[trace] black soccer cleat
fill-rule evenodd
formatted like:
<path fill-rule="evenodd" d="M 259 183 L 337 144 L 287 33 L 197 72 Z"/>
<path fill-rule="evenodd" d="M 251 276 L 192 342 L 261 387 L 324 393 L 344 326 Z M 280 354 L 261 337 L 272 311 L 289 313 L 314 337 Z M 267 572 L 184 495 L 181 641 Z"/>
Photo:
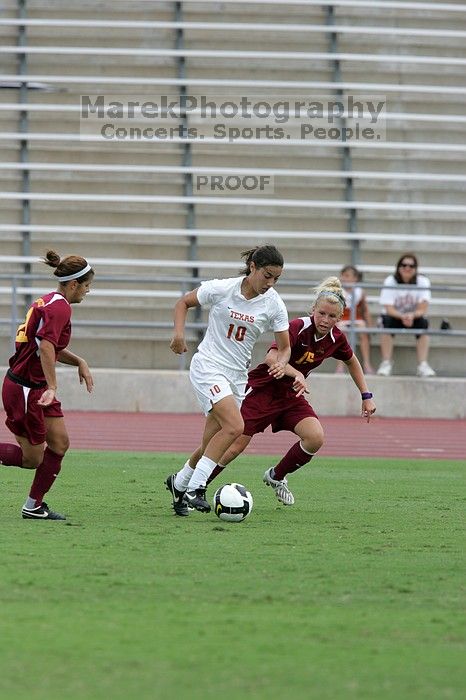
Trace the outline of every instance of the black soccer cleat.
<path fill-rule="evenodd" d="M 189 516 L 189 511 L 188 506 L 185 500 L 185 492 L 177 489 L 174 484 L 175 479 L 175 475 L 173 474 L 168 476 L 165 482 L 166 488 L 171 492 L 173 501 L 173 507 L 174 511 L 177 516 Z"/>
<path fill-rule="evenodd" d="M 186 491 L 185 495 L 185 499 L 188 505 L 201 512 L 211 512 L 211 507 L 205 498 L 206 488 L 199 488 L 195 490 L 190 491 Z"/>
<path fill-rule="evenodd" d="M 28 509 L 23 506 L 22 511 L 22 519 L 38 519 L 45 520 L 43 519 L 56 520 L 66 520 L 66 517 L 60 514 L 51 511 L 46 503 L 43 501 L 41 505 L 33 509 Z"/>

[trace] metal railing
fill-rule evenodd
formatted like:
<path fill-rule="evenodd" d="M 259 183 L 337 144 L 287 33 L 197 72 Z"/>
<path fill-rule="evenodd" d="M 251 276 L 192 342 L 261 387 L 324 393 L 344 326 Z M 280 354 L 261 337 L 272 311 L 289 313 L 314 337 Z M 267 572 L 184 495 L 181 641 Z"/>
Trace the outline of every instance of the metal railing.
<path fill-rule="evenodd" d="M 177 299 L 189 290 L 199 285 L 205 278 L 187 276 L 169 275 L 156 277 L 129 275 L 99 275 L 97 279 L 99 285 L 106 283 L 113 284 L 117 283 L 119 287 L 107 288 L 92 286 L 92 297 L 139 299 L 162 299 L 169 300 L 174 304 Z M 56 281 L 48 275 L 25 273 L 0 273 L 0 284 L 4 281 L 10 283 L 0 287 L 0 300 L 2 295 L 8 295 L 11 312 L 9 318 L 0 318 L 0 325 L 8 325 L 13 339 L 18 325 L 23 319 L 26 308 L 23 302 L 26 295 L 32 293 L 38 296 L 49 291 Z M 73 320 L 73 325 L 84 327 L 147 328 L 172 328 L 172 321 L 134 321 L 124 320 L 114 321 L 103 318 L 98 320 L 84 319 Z M 306 293 L 279 292 L 285 303 L 303 301 L 303 308 L 308 308 L 312 300 L 309 290 L 319 284 L 319 280 L 300 279 L 283 281 L 282 286 L 288 288 L 305 289 Z M 458 285 L 432 285 L 430 289 L 434 293 L 447 293 L 456 296 L 432 300 L 431 305 L 438 305 L 443 307 L 464 306 L 466 315 L 466 286 Z M 390 333 L 404 335 L 421 334 L 466 337 L 466 330 L 406 329 L 390 329 Z M 358 328 L 354 325 L 356 308 L 352 305 L 350 319 L 351 323 L 347 332 L 354 341 L 358 333 L 387 333 L 387 329 L 377 326 Z M 354 286 L 380 291 L 385 287 L 379 283 L 358 283 Z M 205 329 L 206 321 L 186 324 L 188 328 Z M 150 287 L 165 285 L 179 285 L 177 289 L 146 289 Z M 373 304 L 378 303 L 377 296 L 367 297 Z"/>

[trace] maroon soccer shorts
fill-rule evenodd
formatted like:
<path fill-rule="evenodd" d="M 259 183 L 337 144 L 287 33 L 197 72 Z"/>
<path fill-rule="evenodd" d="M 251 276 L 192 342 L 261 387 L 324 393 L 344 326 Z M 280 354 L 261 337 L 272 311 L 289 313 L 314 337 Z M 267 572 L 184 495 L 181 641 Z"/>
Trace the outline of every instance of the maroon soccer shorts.
<path fill-rule="evenodd" d="M 264 431 L 270 424 L 273 432 L 287 430 L 293 432 L 296 425 L 305 418 L 312 417 L 319 418 L 306 399 L 302 396 L 298 397 L 289 390 L 284 392 L 274 381 L 253 390 L 245 397 L 241 407 L 241 412 L 245 425 L 243 432 L 246 435 L 251 436 Z"/>
<path fill-rule="evenodd" d="M 46 432 L 45 417 L 63 417 L 60 401 L 55 399 L 48 407 L 42 407 L 36 404 L 46 389 L 29 389 L 18 384 L 5 377 L 2 390 L 3 403 L 7 416 L 5 423 L 9 430 L 15 435 L 26 438 L 33 446 L 45 442 Z"/>

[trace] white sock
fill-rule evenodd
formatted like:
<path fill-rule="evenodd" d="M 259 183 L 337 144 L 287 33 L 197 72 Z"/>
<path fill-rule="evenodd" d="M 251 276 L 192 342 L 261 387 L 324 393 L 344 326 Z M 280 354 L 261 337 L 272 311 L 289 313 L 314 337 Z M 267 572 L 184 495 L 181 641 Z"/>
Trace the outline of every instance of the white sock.
<path fill-rule="evenodd" d="M 185 491 L 193 474 L 193 469 L 190 465 L 188 460 L 183 467 L 175 476 L 174 485 L 177 490 L 181 491 Z"/>
<path fill-rule="evenodd" d="M 24 505 L 25 508 L 29 510 L 36 508 L 36 500 L 30 497 L 28 497 Z"/>
<path fill-rule="evenodd" d="M 216 465 L 216 462 L 204 455 L 200 459 L 195 468 L 188 485 L 187 490 L 192 491 L 201 487 L 205 487 L 207 480 L 210 476 Z"/>

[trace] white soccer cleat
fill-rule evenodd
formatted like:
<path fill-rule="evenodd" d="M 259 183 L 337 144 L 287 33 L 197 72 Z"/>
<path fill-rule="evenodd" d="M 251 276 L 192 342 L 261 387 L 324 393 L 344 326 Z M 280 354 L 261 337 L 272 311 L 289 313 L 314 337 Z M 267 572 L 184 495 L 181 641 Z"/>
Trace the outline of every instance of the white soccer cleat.
<path fill-rule="evenodd" d="M 385 361 L 382 361 L 377 371 L 377 375 L 381 376 L 385 376 L 387 377 L 391 375 L 392 373 L 392 362 L 388 360 L 383 360 Z"/>
<path fill-rule="evenodd" d="M 285 505 L 293 505 L 295 501 L 294 497 L 291 491 L 289 490 L 286 477 L 282 481 L 273 479 L 270 475 L 272 468 L 271 468 L 266 471 L 264 475 L 263 480 L 265 484 L 272 487 L 279 502 Z"/>
<path fill-rule="evenodd" d="M 418 365 L 417 370 L 417 376 L 420 377 L 425 378 L 432 377 L 436 376 L 436 373 L 425 360 Z"/>

